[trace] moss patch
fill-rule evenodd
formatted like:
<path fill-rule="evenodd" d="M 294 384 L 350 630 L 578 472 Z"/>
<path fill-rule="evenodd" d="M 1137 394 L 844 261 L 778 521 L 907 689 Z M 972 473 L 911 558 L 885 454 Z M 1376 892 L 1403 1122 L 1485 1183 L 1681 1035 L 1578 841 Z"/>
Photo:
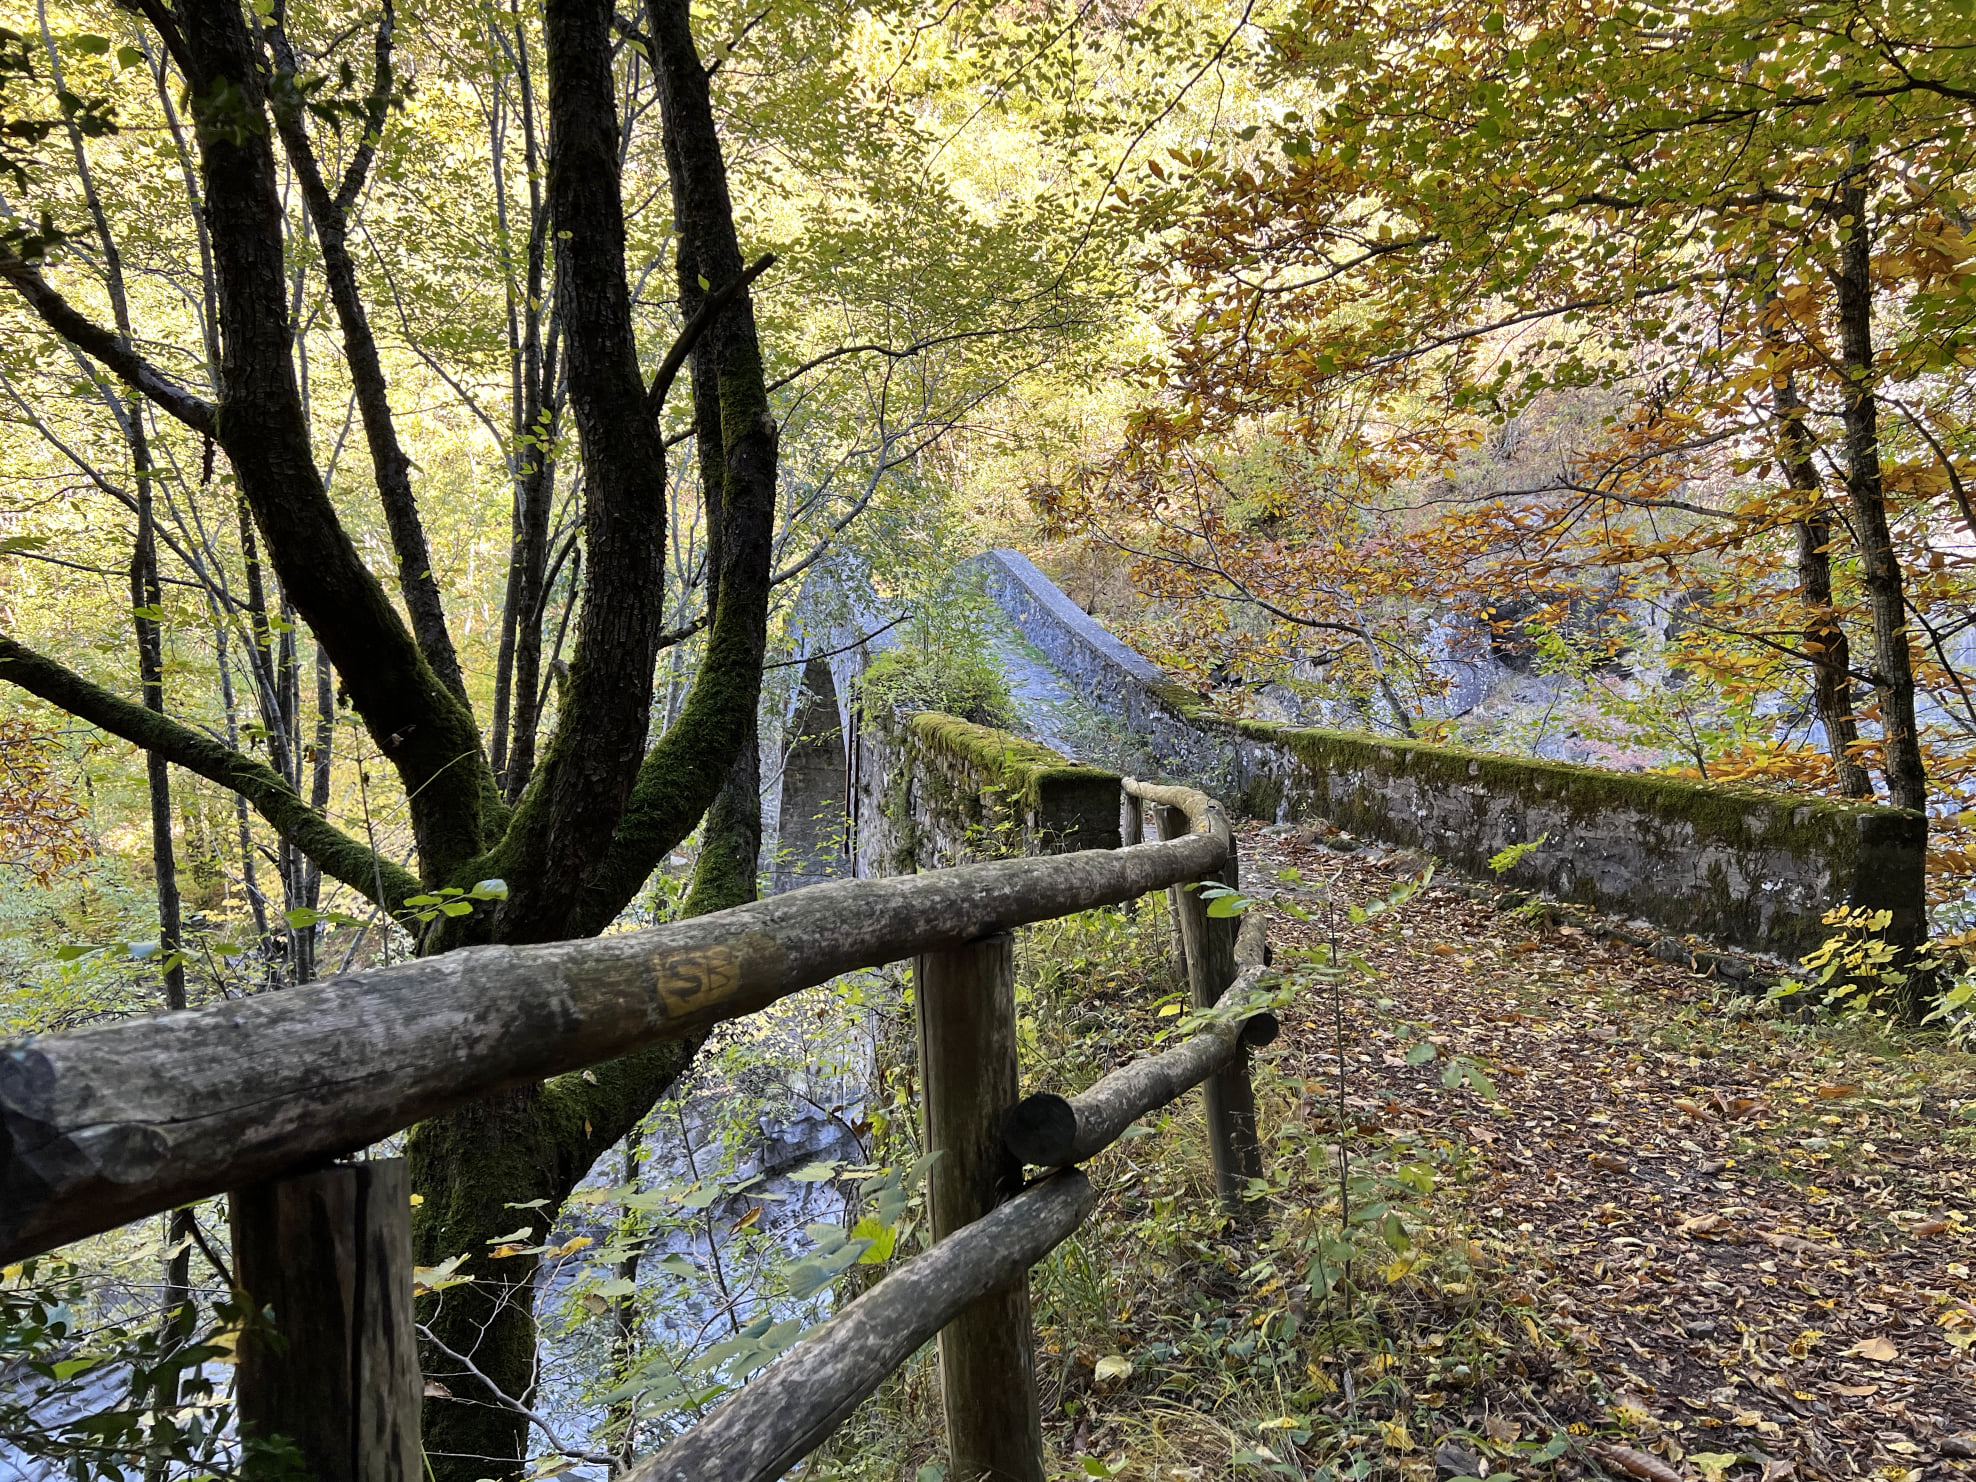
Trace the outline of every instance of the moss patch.
<path fill-rule="evenodd" d="M 1047 791 L 1057 785 L 1108 782 L 1115 787 L 1119 781 L 1117 774 L 1066 759 L 1052 749 L 1009 732 L 980 725 L 940 712 L 924 711 L 909 716 L 907 726 L 923 745 L 964 762 L 997 784 L 1008 796 L 1032 807 L 1040 806 Z"/>
<path fill-rule="evenodd" d="M 1699 835 L 1784 848 L 1799 856 L 1829 856 L 1837 839 L 1857 840 L 1860 820 L 1889 812 L 1883 808 L 1823 797 L 1791 797 L 1761 790 L 1702 783 L 1650 773 L 1635 773 L 1409 741 L 1377 739 L 1351 733 L 1250 721 L 1224 722 L 1244 737 L 1281 746 L 1304 764 L 1320 771 L 1378 775 L 1409 773 L 1447 785 L 1483 787 L 1490 795 L 1528 803 L 1547 802 L 1577 812 L 1629 810 L 1691 825 Z"/>

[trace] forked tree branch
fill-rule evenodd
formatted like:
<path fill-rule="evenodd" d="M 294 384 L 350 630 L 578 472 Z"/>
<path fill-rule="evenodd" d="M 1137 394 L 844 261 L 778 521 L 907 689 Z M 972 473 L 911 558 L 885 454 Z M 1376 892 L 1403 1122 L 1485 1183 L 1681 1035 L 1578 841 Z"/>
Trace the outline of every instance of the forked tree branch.
<path fill-rule="evenodd" d="M 775 254 L 765 254 L 750 265 L 733 281 L 708 296 L 699 310 L 683 328 L 653 377 L 648 394 L 648 406 L 655 420 L 661 413 L 671 385 L 697 343 L 711 324 L 748 285 L 776 262 Z"/>
<path fill-rule="evenodd" d="M 174 382 L 149 361 L 124 345 L 115 332 L 87 318 L 43 278 L 38 269 L 12 252 L 0 248 L 0 277 L 16 290 L 43 321 L 61 337 L 108 368 L 111 372 L 192 430 L 210 438 L 216 431 L 215 407 Z"/>

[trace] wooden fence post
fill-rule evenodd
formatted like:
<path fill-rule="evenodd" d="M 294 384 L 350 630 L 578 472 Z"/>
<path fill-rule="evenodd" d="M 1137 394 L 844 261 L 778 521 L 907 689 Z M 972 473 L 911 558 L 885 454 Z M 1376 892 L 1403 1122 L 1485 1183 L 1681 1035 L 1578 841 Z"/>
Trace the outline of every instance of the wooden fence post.
<path fill-rule="evenodd" d="M 1021 1166 L 1002 1144 L 1001 1120 L 1019 1098 L 1012 936 L 1002 933 L 915 959 L 915 981 L 926 1148 L 942 1154 L 929 1171 L 932 1235 L 937 1243 L 981 1217 L 1021 1189 Z M 1044 1482 L 1027 1274 L 973 1303 L 939 1332 L 939 1365 L 948 1436 L 950 1482 Z"/>
<path fill-rule="evenodd" d="M 339 1165 L 238 1190 L 230 1196 L 235 1278 L 254 1312 L 273 1314 L 250 1321 L 238 1345 L 237 1391 L 242 1432 L 253 1438 L 284 1437 L 299 1449 L 301 1465 L 316 1482 L 417 1482 L 423 1471 L 419 1423 L 422 1384 L 413 1323 L 409 1176 L 402 1158 Z"/>
<path fill-rule="evenodd" d="M 1129 789 L 1121 788 L 1121 847 L 1137 846 L 1145 841 L 1144 816 L 1144 805 L 1141 799 L 1132 793 Z M 1139 904 L 1138 898 L 1126 901 L 1123 908 L 1128 916 L 1136 916 Z"/>
<path fill-rule="evenodd" d="M 1255 1103 L 1245 1048 L 1227 1067 L 1211 1076 L 1203 1085 L 1217 1195 L 1230 1212 L 1246 1217 L 1259 1214 L 1259 1204 L 1248 1197 L 1249 1180 L 1263 1176 Z M 1191 997 L 1195 1007 L 1213 1007 L 1236 977 L 1235 945 L 1240 918 L 1210 918 L 1200 891 L 1174 885 L 1168 895 L 1180 928 Z M 1192 827 L 1183 810 L 1162 805 L 1157 809 L 1160 838 L 1170 840 L 1186 836 Z M 1239 880 L 1233 853 L 1218 879 L 1233 888 Z"/>

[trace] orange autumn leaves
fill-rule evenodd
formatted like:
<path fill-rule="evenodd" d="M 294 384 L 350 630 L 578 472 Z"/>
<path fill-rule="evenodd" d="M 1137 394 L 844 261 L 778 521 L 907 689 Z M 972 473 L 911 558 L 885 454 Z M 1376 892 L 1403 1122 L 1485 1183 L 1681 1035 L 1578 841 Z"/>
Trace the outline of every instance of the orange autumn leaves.
<path fill-rule="evenodd" d="M 59 874 L 88 858 L 92 851 L 86 829 L 87 809 L 63 775 L 59 735 L 23 717 L 0 717 L 0 865 L 46 887 Z"/>

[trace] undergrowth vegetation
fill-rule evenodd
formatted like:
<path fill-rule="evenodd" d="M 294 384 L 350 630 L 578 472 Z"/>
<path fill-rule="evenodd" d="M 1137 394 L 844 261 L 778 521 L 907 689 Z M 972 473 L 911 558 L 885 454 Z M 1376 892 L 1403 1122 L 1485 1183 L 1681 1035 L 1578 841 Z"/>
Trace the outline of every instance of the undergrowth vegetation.
<path fill-rule="evenodd" d="M 1876 1394 L 1857 1426 L 1859 1472 L 1904 1482 L 1900 1436 L 1969 1425 L 1969 1404 L 1943 1400 L 1976 1335 L 1966 1266 L 1904 1269 L 1969 1227 L 1967 1164 L 1976 1161 L 1976 1070 L 1945 1037 L 1833 1013 L 1801 1020 L 1636 953 L 1620 958 L 1576 928 L 1393 878 L 1404 861 L 1382 856 L 1255 872 L 1276 945 L 1283 1037 L 1252 1060 L 1266 1152 L 1261 1219 L 1236 1221 L 1216 1204 L 1199 1096 L 1184 1097 L 1090 1163 L 1099 1209 L 1031 1278 L 1045 1434 L 1053 1477 L 1391 1479 L 1681 1475 L 1777 1482 L 1813 1448 L 1850 1444 L 1848 1409 Z M 1076 1091 L 1186 1022 L 1175 932 L 1163 901 L 1030 927 L 1017 956 L 1025 1090 Z M 930 1348 L 863 1408 L 803 1477 L 942 1479 L 938 1378 Z M 1905 1300 L 1925 1314 L 1898 1343 L 1910 1397 L 1874 1339 L 1840 1331 Z M 1929 1159 L 1934 1205 L 1889 1163 L 1890 1143 Z M 1653 1129 L 1627 1130 L 1636 1086 Z M 1865 1310 L 1840 1299 L 1848 1287 L 1879 1289 Z"/>

